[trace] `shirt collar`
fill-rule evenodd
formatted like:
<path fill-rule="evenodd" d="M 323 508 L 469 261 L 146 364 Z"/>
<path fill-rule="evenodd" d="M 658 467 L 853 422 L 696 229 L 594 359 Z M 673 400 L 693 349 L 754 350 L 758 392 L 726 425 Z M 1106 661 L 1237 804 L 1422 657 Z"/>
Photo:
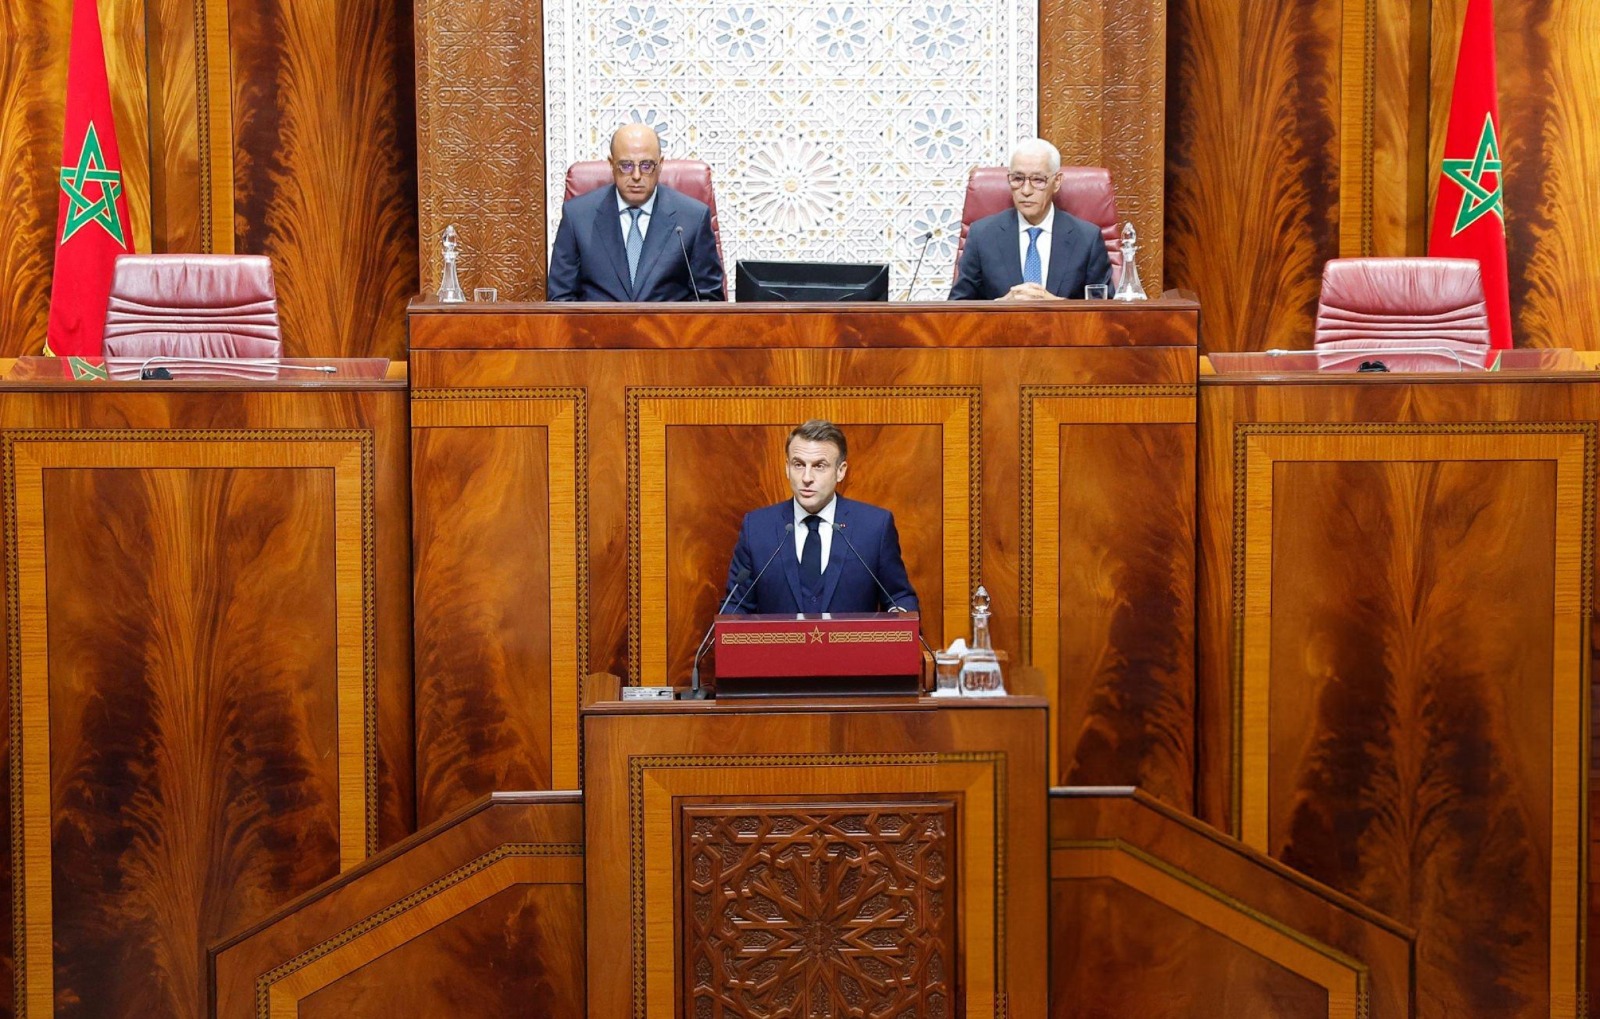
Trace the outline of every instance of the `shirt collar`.
<path fill-rule="evenodd" d="M 1043 232 L 1041 236 L 1046 237 L 1051 236 L 1053 232 L 1053 225 L 1057 210 L 1052 202 L 1043 221 L 1037 225 Z M 1028 223 L 1026 219 L 1018 213 L 1019 234 L 1026 239 L 1027 232 L 1033 225 Z"/>
<path fill-rule="evenodd" d="M 652 216 L 654 205 L 659 194 L 659 185 L 656 190 L 652 192 L 649 198 L 639 207 L 646 218 Z M 617 209 L 619 216 L 625 215 L 630 207 L 618 192 L 616 197 L 617 203 Z"/>
<path fill-rule="evenodd" d="M 835 493 L 826 505 L 819 510 L 816 514 L 830 525 L 834 524 L 839 496 Z M 794 518 L 797 530 L 804 529 L 804 520 L 809 514 L 797 500 L 791 499 L 794 512 Z"/>

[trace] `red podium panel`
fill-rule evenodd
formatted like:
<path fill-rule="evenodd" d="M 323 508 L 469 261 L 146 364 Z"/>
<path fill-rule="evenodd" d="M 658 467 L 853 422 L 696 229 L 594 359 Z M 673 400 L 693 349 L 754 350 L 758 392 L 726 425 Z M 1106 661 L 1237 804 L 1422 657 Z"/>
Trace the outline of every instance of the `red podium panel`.
<path fill-rule="evenodd" d="M 855 694 L 918 693 L 923 665 L 918 638 L 920 625 L 918 613 L 853 613 L 812 615 L 719 615 L 714 624 L 715 667 L 718 696 L 762 696 L 803 694 Z"/>

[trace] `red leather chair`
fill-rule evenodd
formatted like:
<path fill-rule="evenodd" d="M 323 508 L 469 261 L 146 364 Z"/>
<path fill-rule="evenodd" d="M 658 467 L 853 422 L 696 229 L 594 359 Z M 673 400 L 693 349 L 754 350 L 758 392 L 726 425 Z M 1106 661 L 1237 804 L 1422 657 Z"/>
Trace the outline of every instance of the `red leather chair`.
<path fill-rule="evenodd" d="M 131 358 L 167 357 L 190 358 L 272 358 L 280 356 L 282 347 L 273 272 L 268 257 L 244 255 L 159 254 L 117 256 L 103 337 L 106 357 Z"/>
<path fill-rule="evenodd" d="M 1062 184 L 1055 197 L 1056 207 L 1099 227 L 1106 242 L 1115 281 L 1122 267 L 1120 223 L 1118 218 L 1114 191 L 1108 169 L 1101 167 L 1076 167 L 1062 166 Z M 1007 180 L 1009 166 L 977 167 L 970 169 L 952 279 L 958 275 L 961 257 L 971 224 L 984 217 L 1012 207 L 1011 189 Z"/>
<path fill-rule="evenodd" d="M 1490 346 L 1490 329 L 1479 262 L 1472 259 L 1410 257 L 1332 259 L 1324 265 L 1313 344 L 1318 353 L 1351 352 L 1350 360 L 1357 361 L 1377 351 L 1411 347 L 1411 353 L 1381 359 L 1394 371 L 1456 370 L 1461 354 L 1467 367 L 1481 367 Z M 1335 368 L 1339 365 L 1324 363 L 1323 368 Z"/>
<path fill-rule="evenodd" d="M 720 227 L 710 166 L 703 161 L 682 159 L 665 159 L 659 171 L 659 183 L 701 201 L 709 207 L 711 227 L 717 247 L 718 259 L 724 263 L 720 233 Z M 568 167 L 565 179 L 564 200 L 584 194 L 613 182 L 612 170 L 607 160 L 576 161 Z"/>

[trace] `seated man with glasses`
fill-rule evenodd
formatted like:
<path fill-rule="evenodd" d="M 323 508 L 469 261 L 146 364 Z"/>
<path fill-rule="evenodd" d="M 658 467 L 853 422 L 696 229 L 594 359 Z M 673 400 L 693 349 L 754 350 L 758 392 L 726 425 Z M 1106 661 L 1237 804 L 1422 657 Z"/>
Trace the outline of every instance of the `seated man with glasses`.
<path fill-rule="evenodd" d="M 609 158 L 614 184 L 566 201 L 550 259 L 547 293 L 549 301 L 615 301 L 656 302 L 724 299 L 724 277 L 707 205 L 658 182 L 662 159 L 659 139 L 651 126 L 629 123 L 612 135 Z"/>
<path fill-rule="evenodd" d="M 1055 146 L 1036 137 L 1019 143 L 1011 154 L 1009 180 L 1014 208 L 982 218 L 971 225 L 950 299 L 1048 300 L 1084 297 L 1086 285 L 1111 283 L 1111 265 L 1102 235 L 1096 226 L 1055 208 L 1054 197 L 1060 186 L 1060 155 Z"/>

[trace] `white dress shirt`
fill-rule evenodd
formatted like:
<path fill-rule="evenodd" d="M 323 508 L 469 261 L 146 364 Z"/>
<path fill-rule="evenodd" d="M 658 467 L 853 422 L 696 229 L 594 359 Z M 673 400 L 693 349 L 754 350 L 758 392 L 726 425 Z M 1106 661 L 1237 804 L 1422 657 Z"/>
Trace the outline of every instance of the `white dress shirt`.
<path fill-rule="evenodd" d="M 643 213 L 638 219 L 639 228 L 642 240 L 647 236 L 658 192 L 653 191 L 648 199 L 639 208 Z M 631 229 L 632 219 L 628 211 L 633 207 L 628 205 L 619 193 L 617 197 L 618 211 L 622 235 L 625 243 Z"/>
<path fill-rule="evenodd" d="M 1038 238 L 1037 245 L 1041 268 L 1040 284 L 1044 286 L 1048 279 L 1054 220 L 1057 211 L 1053 204 L 1049 208 L 1043 221 L 1035 226 L 1042 230 Z M 1019 229 L 1019 266 L 1025 266 L 1029 242 L 1028 230 L 1036 224 L 1031 224 L 1019 213 L 1018 217 Z"/>
<path fill-rule="evenodd" d="M 837 494 L 815 514 L 824 520 L 818 527 L 821 544 L 820 572 L 825 572 L 829 563 L 835 516 L 837 505 Z M 804 521 L 809 514 L 796 500 L 792 500 L 795 524 L 795 548 L 797 560 L 803 555 L 804 543 L 809 531 Z"/>

